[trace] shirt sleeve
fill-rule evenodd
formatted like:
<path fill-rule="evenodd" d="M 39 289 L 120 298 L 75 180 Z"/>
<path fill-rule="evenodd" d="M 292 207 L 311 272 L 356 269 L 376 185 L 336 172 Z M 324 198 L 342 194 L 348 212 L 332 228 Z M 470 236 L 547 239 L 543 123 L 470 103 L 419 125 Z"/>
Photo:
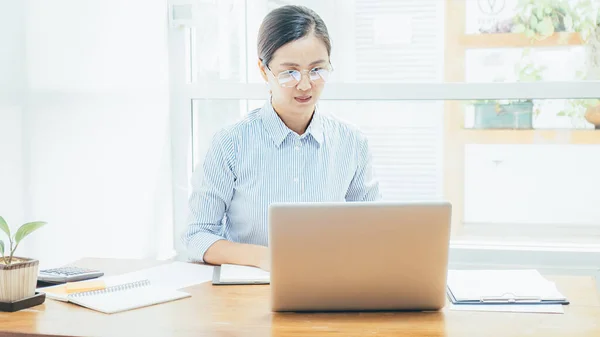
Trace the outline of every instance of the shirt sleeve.
<path fill-rule="evenodd" d="M 234 169 L 235 153 L 233 143 L 226 131 L 222 130 L 215 135 L 205 156 L 203 164 L 194 171 L 191 181 L 192 192 L 189 198 L 189 212 L 188 227 L 183 236 L 183 242 L 190 260 L 198 262 L 204 262 L 204 254 L 216 241 L 224 240 L 222 232 L 222 221 L 230 205 L 233 195 L 235 178 Z"/>
<path fill-rule="evenodd" d="M 346 201 L 376 201 L 382 198 L 379 187 L 379 182 L 374 176 L 372 164 L 372 155 L 367 138 L 364 135 L 360 134 L 358 144 L 357 159 L 358 163 L 357 170 L 350 184 L 346 197 Z"/>

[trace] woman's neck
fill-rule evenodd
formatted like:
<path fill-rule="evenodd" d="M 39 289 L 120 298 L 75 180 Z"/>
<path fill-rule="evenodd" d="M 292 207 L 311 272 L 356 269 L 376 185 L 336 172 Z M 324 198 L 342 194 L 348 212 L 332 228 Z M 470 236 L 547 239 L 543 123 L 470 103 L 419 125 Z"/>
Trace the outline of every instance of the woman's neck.
<path fill-rule="evenodd" d="M 310 113 L 294 113 L 286 112 L 282 109 L 278 109 L 276 105 L 272 105 L 275 111 L 286 126 L 293 131 L 299 135 L 301 135 L 305 133 L 311 121 L 312 117 L 314 113 L 314 106 Z"/>

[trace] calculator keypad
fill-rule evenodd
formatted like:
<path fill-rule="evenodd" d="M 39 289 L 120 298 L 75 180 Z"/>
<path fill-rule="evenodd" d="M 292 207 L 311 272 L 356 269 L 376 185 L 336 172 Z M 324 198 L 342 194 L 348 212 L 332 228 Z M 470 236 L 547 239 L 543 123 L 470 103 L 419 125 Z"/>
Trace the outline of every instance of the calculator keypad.
<path fill-rule="evenodd" d="M 58 268 L 43 270 L 40 272 L 48 274 L 65 275 L 69 276 L 81 274 L 95 271 L 93 270 L 75 267 L 61 267 L 63 268 Z"/>

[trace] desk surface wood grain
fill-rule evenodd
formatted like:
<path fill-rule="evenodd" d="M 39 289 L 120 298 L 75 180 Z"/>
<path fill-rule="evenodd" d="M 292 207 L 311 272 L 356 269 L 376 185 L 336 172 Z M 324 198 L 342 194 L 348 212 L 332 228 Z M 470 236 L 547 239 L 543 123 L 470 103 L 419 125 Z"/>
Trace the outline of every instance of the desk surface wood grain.
<path fill-rule="evenodd" d="M 348 336 L 519 336 L 600 336 L 600 302 L 594 279 L 590 277 L 556 276 L 551 278 L 571 301 L 563 314 L 510 313 L 453 311 L 447 306 L 439 312 L 371 312 L 349 313 L 272 313 L 269 308 L 269 285 L 237 286 L 216 286 L 206 283 L 185 289 L 192 294 L 190 298 L 112 315 L 107 315 L 74 305 L 47 299 L 45 303 L 36 307 L 15 313 L 0 313 L 0 336 L 165 336 L 306 336 L 319 335 Z M 85 267 L 98 268 L 105 271 L 107 275 L 124 273 L 153 266 L 159 263 L 152 261 L 97 259 L 84 259 L 76 264 Z"/>

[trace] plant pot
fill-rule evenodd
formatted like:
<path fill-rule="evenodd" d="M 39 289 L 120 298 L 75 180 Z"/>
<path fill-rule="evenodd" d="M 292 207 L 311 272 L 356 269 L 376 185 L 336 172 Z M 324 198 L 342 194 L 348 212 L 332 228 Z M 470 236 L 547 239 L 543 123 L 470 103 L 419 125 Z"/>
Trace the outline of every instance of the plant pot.
<path fill-rule="evenodd" d="M 505 104 L 489 103 L 478 103 L 474 104 L 475 119 L 474 124 L 474 128 L 481 129 L 533 129 L 533 102 L 516 102 L 514 103 Z"/>
<path fill-rule="evenodd" d="M 594 125 L 596 130 L 600 130 L 600 105 L 595 105 L 597 106 L 590 107 L 586 110 L 585 117 L 586 120 L 593 125 Z"/>
<path fill-rule="evenodd" d="M 13 261 L 11 265 L 6 265 L 2 262 L 0 265 L 0 302 L 12 302 L 31 297 L 35 295 L 39 268 L 39 260 L 16 257 L 13 257 Z M 15 258 L 17 261 L 15 264 Z"/>

